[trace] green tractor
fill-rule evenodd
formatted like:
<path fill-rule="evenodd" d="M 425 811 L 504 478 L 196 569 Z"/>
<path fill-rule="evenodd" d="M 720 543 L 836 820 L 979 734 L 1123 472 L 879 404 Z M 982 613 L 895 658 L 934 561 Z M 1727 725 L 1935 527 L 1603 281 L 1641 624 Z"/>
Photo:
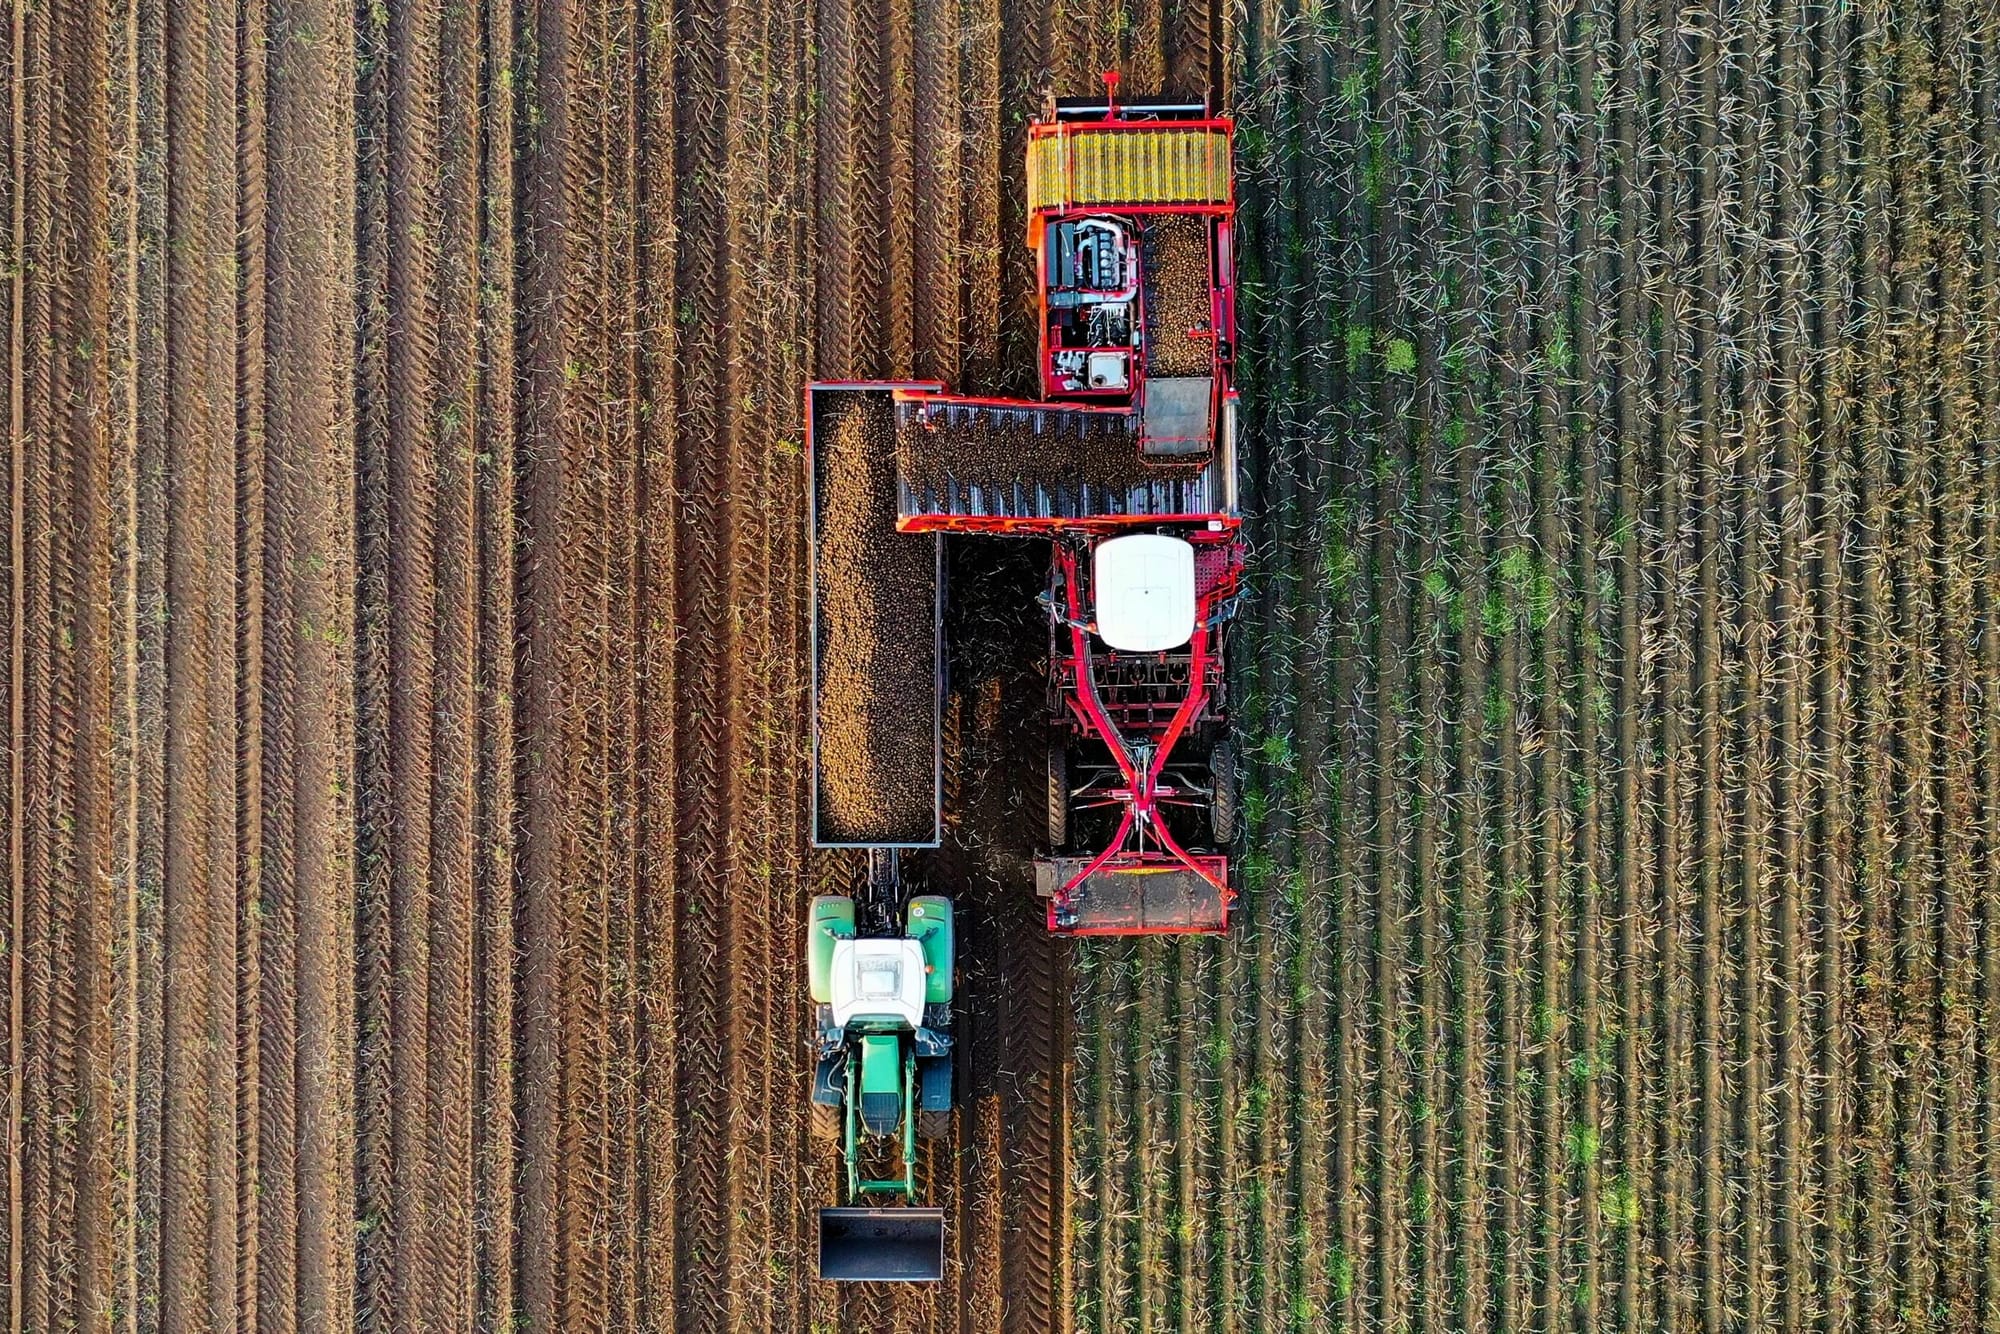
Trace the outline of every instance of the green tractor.
<path fill-rule="evenodd" d="M 917 1206 L 917 1140 L 947 1134 L 952 1104 L 951 1012 L 954 956 L 952 904 L 940 895 L 913 896 L 900 912 L 892 884 L 872 877 L 870 902 L 829 894 L 812 901 L 808 946 L 810 993 L 816 1007 L 817 1058 L 812 1092 L 814 1132 L 842 1145 L 844 1171 L 840 1207 L 820 1210 L 819 1276 L 834 1281 L 938 1281 L 943 1271 L 943 1210 Z M 877 1176 L 864 1169 L 863 1158 L 894 1164 L 889 1174 Z M 880 1208 L 870 1200 L 901 1202 Z"/>

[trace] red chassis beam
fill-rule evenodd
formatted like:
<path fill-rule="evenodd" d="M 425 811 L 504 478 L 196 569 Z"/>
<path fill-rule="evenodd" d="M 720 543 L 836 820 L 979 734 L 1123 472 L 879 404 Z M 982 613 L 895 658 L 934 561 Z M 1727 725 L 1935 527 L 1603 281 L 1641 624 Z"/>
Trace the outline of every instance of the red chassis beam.
<path fill-rule="evenodd" d="M 1219 569 L 1211 561 L 1209 575 L 1198 585 L 1196 624 L 1189 646 L 1189 681 L 1186 695 L 1165 726 L 1159 730 L 1143 767 L 1099 696 L 1091 666 L 1090 631 L 1080 591 L 1077 547 L 1059 541 L 1054 549 L 1064 583 L 1064 616 L 1070 636 L 1072 690 L 1066 700 L 1083 734 L 1102 740 L 1118 768 L 1120 785 L 1105 794 L 1121 803 L 1120 823 L 1106 847 L 1091 859 L 1062 859 L 1065 875 L 1050 897 L 1048 919 L 1050 930 L 1070 934 L 1135 934 L 1194 930 L 1219 933 L 1226 930 L 1228 909 L 1235 896 L 1228 882 L 1226 857 L 1191 853 L 1175 839 L 1160 813 L 1160 781 L 1176 744 L 1208 705 L 1212 669 L 1211 634 L 1218 606 L 1234 595 L 1240 578 L 1243 552 L 1232 532 L 1193 535 L 1204 547 L 1227 541 Z M 1180 924 L 1078 925 L 1071 909 L 1072 894 L 1105 871 L 1135 874 L 1190 872 L 1214 893 L 1219 909 L 1216 920 L 1193 928 Z"/>

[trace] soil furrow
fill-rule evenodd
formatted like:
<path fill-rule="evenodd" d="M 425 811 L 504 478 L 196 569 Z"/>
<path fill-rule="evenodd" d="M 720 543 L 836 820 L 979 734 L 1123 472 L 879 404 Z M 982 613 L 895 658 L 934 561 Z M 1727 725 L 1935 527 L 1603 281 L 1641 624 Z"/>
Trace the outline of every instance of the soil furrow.
<path fill-rule="evenodd" d="M 1684 39 L 1668 20 L 1661 44 L 1662 146 L 1654 181 L 1656 229 L 1650 240 L 1657 246 L 1662 269 L 1661 330 L 1653 390 L 1660 411 L 1651 441 L 1660 482 L 1659 549 L 1650 555 L 1662 574 L 1658 619 L 1664 631 L 1654 650 L 1662 715 L 1657 793 L 1662 825 L 1657 865 L 1659 915 L 1654 947 L 1661 960 L 1655 1002 L 1662 1014 L 1661 1136 L 1653 1174 L 1661 1207 L 1653 1239 L 1661 1277 L 1659 1319 L 1663 1328 L 1678 1328 L 1685 1315 L 1692 1279 L 1689 1255 L 1693 1175 L 1690 1163 L 1690 980 L 1686 975 L 1689 863 L 1689 662 L 1692 651 L 1688 488 L 1682 472 L 1691 450 L 1686 424 L 1683 312 L 1687 301 L 1679 279 L 1687 270 L 1688 244 L 1679 216 L 1686 188 L 1680 157 L 1686 146 L 1687 96 Z"/>
<path fill-rule="evenodd" d="M 266 610 L 264 789 L 261 962 L 259 1281 L 259 1317 L 272 1325 L 342 1325 L 353 1320 L 355 1267 L 352 1217 L 354 1118 L 353 1053 L 345 1039 L 354 1025 L 354 863 L 341 832 L 354 810 L 354 424 L 350 408 L 355 366 L 348 289 L 354 269 L 354 195 L 351 181 L 331 187 L 353 131 L 353 106 L 338 76 L 346 60 L 303 58 L 318 32 L 346 33 L 331 10 L 303 0 L 274 17 L 268 95 L 271 149 L 266 216 L 268 273 L 265 526 Z"/>
<path fill-rule="evenodd" d="M 492 369 L 514 365 L 517 337 L 511 310 L 519 276 L 514 234 L 516 185 L 513 85 L 495 73 L 515 66 L 516 13 L 506 0 L 484 0 L 477 8 L 479 76 L 489 91 L 478 122 L 476 233 L 480 259 L 475 352 L 481 369 L 469 407 L 475 444 L 478 613 L 475 668 L 477 755 L 474 820 L 472 1101 L 474 1321 L 483 1329 L 511 1320 L 515 1309 L 516 1093 L 514 1081 L 516 1046 L 515 874 L 519 861 L 519 782 L 514 701 L 517 579 L 517 431 L 521 403 L 516 376 Z"/>
<path fill-rule="evenodd" d="M 167 154 L 167 228 L 175 246 L 168 259 L 167 357 L 174 374 L 167 400 L 168 469 L 166 597 L 176 624 L 166 643 L 165 882 L 163 887 L 164 1097 L 160 1322 L 168 1330 L 192 1329 L 236 1312 L 236 1034 L 235 627 L 235 173 L 237 68 L 233 24 L 223 28 L 212 14 L 189 13 L 167 24 Z"/>
<path fill-rule="evenodd" d="M 1773 237 L 1790 251 L 1776 262 L 1775 386 L 1777 390 L 1775 470 L 1776 550 L 1771 612 L 1777 689 L 1774 784 L 1776 908 L 1772 927 L 1777 946 L 1775 977 L 1775 1198 L 1773 1222 L 1776 1269 L 1781 1276 L 1809 1273 L 1807 1243 L 1814 1190 L 1804 1144 L 1806 1110 L 1812 1094 L 1804 1073 L 1813 1045 L 1803 1019 L 1811 1002 L 1805 987 L 1813 949 L 1803 919 L 1809 851 L 1806 804 L 1812 779 L 1807 758 L 1808 695 L 1814 640 L 1804 565 L 1809 538 L 1805 480 L 1810 393 L 1806 335 L 1810 208 L 1803 186 L 1811 142 L 1805 84 L 1810 68 L 1798 41 L 1802 28 L 1797 4 L 1778 5 L 1778 146 Z M 1778 1281 L 1776 1323 L 1788 1334 L 1802 1330 L 1811 1307 L 1803 1284 Z"/>
<path fill-rule="evenodd" d="M 1574 187 L 1566 178 L 1565 93 L 1553 80 L 1559 71 L 1553 18 L 1545 8 L 1536 13 L 1534 34 L 1535 236 L 1528 248 L 1529 290 L 1536 294 L 1530 333 L 1543 358 L 1535 379 L 1533 414 L 1539 432 L 1533 493 L 1533 543 L 1522 576 L 1525 619 L 1536 657 L 1532 672 L 1533 715 L 1523 699 L 1524 730 L 1534 750 L 1533 874 L 1535 883 L 1534 1003 L 1531 1042 L 1536 1049 L 1535 1250 L 1529 1263 L 1541 1279 L 1534 1303 L 1539 1329 L 1555 1330 L 1564 1318 L 1565 1291 L 1575 1291 L 1572 1221 L 1567 1215 L 1572 1167 L 1581 1159 L 1579 1136 L 1566 1125 L 1572 1116 L 1564 1056 L 1570 1040 L 1563 943 L 1577 934 L 1567 915 L 1565 880 L 1589 871 L 1569 865 L 1576 821 L 1569 805 L 1577 783 L 1563 700 L 1574 690 L 1569 655 L 1572 558 L 1569 541 L 1578 520 L 1563 501 L 1567 438 L 1574 433 L 1567 380 L 1577 348 L 1570 317 L 1576 300 L 1566 257 L 1566 200 Z"/>
<path fill-rule="evenodd" d="M 1573 1008 L 1574 1033 L 1568 1042 L 1564 1077 L 1574 1089 L 1574 1104 L 1566 1137 L 1573 1184 L 1574 1222 L 1569 1223 L 1568 1304 L 1577 1327 L 1596 1330 L 1603 1322 L 1605 1271 L 1603 1187 L 1606 986 L 1602 971 L 1603 906 L 1609 881 L 1602 793 L 1605 773 L 1601 727 L 1610 690 L 1603 673 L 1602 646 L 1613 629 L 1602 603 L 1600 534 L 1613 506 L 1604 464 L 1610 439 L 1601 424 L 1609 415 L 1607 334 L 1616 339 L 1600 303 L 1607 250 L 1616 243 L 1601 234 L 1604 202 L 1600 137 L 1609 118 L 1599 99 L 1599 49 L 1595 33 L 1585 34 L 1575 76 L 1577 131 L 1574 238 L 1575 365 L 1583 384 L 1570 395 L 1563 425 L 1572 438 L 1571 464 L 1577 484 L 1574 544 L 1577 614 L 1565 646 L 1573 664 L 1575 735 L 1571 803 L 1575 822 L 1573 879 L 1564 896 L 1574 913 L 1573 980 L 1558 992 Z"/>

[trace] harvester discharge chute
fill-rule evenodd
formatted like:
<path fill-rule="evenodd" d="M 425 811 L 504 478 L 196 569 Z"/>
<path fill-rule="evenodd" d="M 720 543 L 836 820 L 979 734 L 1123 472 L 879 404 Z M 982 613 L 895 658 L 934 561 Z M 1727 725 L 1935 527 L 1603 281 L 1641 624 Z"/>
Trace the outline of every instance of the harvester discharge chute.
<path fill-rule="evenodd" d="M 819 1211 L 819 1277 L 837 1281 L 935 1281 L 942 1278 L 944 1211 L 918 1205 L 918 1140 L 947 1133 L 952 1103 L 951 1014 L 954 956 L 951 901 L 939 895 L 914 896 L 899 910 L 889 877 L 871 877 L 871 894 L 860 903 L 846 896 L 819 896 L 812 904 L 808 943 L 809 984 L 816 1011 L 816 1063 L 813 1092 L 815 1130 L 842 1145 L 841 1205 Z M 901 1200 L 888 1208 L 869 1202 Z"/>

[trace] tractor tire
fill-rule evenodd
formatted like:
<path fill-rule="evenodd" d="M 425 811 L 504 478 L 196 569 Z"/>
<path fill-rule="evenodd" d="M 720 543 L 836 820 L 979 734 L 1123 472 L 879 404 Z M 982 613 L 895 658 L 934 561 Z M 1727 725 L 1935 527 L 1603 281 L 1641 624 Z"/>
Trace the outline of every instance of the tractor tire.
<path fill-rule="evenodd" d="M 1058 735 L 1050 740 L 1047 756 L 1047 833 L 1051 852 L 1060 854 L 1068 843 L 1068 822 L 1070 793 L 1067 768 L 1067 738 Z"/>
<path fill-rule="evenodd" d="M 1212 793 L 1210 814 L 1213 837 L 1218 848 L 1227 847 L 1236 837 L 1238 821 L 1238 792 L 1235 749 L 1231 742 L 1223 741 L 1216 744 L 1211 753 L 1209 763 Z"/>
<path fill-rule="evenodd" d="M 814 1102 L 811 1106 L 810 1128 L 813 1139 L 837 1143 L 842 1137 L 844 1128 L 842 1107 L 835 1105 L 831 1106 Z"/>
<path fill-rule="evenodd" d="M 918 1137 L 929 1142 L 948 1138 L 951 1128 L 951 1110 L 941 1111 L 918 1111 Z"/>

